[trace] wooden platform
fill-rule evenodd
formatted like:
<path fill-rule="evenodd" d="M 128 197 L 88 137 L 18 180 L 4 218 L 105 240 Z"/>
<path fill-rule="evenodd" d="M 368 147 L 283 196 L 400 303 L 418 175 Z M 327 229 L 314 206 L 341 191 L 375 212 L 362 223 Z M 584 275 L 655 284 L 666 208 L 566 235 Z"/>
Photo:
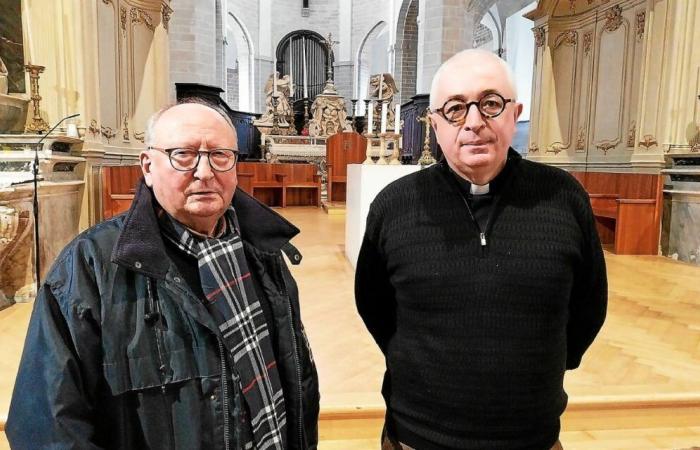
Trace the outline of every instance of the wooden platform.
<path fill-rule="evenodd" d="M 610 287 L 610 304 L 608 318 L 599 337 L 586 355 L 580 369 L 567 374 L 565 382 L 571 401 L 563 419 L 562 443 L 567 450 L 676 449 L 700 446 L 700 288 L 700 268 L 660 257 L 642 256 L 622 256 L 606 253 Z M 294 242 L 304 255 L 302 265 L 291 267 L 300 287 L 302 313 L 318 367 L 321 386 L 320 450 L 376 449 L 383 418 L 383 403 L 379 392 L 383 370 L 383 359 L 355 311 L 353 292 L 353 270 L 344 256 L 344 216 L 327 214 L 315 207 L 298 207 L 277 210 L 303 230 Z M 0 431 L 4 423 L 30 311 L 30 305 L 16 305 L 0 313 Z M 8 447 L 0 433 L 0 450 Z"/>

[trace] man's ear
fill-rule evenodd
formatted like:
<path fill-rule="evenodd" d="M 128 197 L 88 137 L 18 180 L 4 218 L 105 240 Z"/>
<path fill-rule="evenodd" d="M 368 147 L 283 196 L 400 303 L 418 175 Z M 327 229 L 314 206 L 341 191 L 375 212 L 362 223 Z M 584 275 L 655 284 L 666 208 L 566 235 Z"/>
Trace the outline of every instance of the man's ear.
<path fill-rule="evenodd" d="M 432 127 L 435 134 L 437 137 L 437 125 L 436 121 L 432 119 L 432 114 L 431 112 L 428 116 L 428 118 L 430 121 L 431 127 Z"/>
<path fill-rule="evenodd" d="M 140 165 L 143 173 L 145 183 L 148 187 L 152 187 L 152 160 L 148 151 L 142 151 L 139 156 Z"/>
<path fill-rule="evenodd" d="M 519 117 L 522 113 L 523 109 L 524 108 L 522 103 L 516 103 L 516 105 L 514 117 L 516 123 Z"/>

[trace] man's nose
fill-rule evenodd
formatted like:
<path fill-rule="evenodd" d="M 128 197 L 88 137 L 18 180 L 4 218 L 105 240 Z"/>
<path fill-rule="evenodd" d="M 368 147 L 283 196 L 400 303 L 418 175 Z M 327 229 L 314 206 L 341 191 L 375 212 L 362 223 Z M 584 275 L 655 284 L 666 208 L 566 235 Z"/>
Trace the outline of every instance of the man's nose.
<path fill-rule="evenodd" d="M 462 127 L 464 129 L 470 130 L 475 132 L 482 128 L 485 124 L 484 118 L 479 109 L 477 104 L 470 104 L 465 117 L 465 121 Z"/>
<path fill-rule="evenodd" d="M 200 153 L 200 157 L 197 165 L 194 172 L 194 176 L 199 179 L 204 180 L 212 178 L 214 175 L 213 171 L 211 167 L 207 153 Z"/>

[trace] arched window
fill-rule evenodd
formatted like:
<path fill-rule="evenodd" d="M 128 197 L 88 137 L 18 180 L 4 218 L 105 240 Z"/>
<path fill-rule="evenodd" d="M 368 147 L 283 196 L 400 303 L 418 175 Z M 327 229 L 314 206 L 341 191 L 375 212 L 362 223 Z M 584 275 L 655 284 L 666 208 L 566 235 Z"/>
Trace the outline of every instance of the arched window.
<path fill-rule="evenodd" d="M 389 72 L 388 56 L 389 40 L 389 32 L 387 24 L 381 20 L 369 31 L 361 43 L 358 49 L 356 64 L 356 85 L 357 98 L 364 100 L 367 96 L 370 75 Z M 364 101 L 358 104 L 359 113 L 364 115 Z"/>
<path fill-rule="evenodd" d="M 320 34 L 309 30 L 300 30 L 290 33 L 280 40 L 276 50 L 277 70 L 280 76 L 291 74 L 294 93 L 291 101 L 296 101 L 304 98 L 304 70 L 306 73 L 306 84 L 309 102 L 313 102 L 316 96 L 322 92 L 327 79 L 328 61 L 328 50 L 324 44 L 325 40 Z M 331 52 L 331 69 L 333 62 L 333 56 Z"/>
<path fill-rule="evenodd" d="M 254 48 L 248 30 L 230 11 L 227 18 L 227 49 L 225 66 L 227 70 L 227 101 L 231 107 L 240 111 L 255 111 L 254 58 Z"/>

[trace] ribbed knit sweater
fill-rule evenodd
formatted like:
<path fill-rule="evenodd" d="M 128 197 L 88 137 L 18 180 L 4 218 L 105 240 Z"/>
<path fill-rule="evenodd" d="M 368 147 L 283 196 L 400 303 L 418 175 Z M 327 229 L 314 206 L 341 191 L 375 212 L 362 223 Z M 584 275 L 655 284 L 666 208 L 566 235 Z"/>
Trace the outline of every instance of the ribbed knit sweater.
<path fill-rule="evenodd" d="M 387 406 L 387 428 L 401 442 L 419 450 L 444 449 L 549 449 L 559 437 L 559 418 L 568 403 L 563 387 L 564 370 L 576 368 L 604 321 L 607 301 L 607 283 L 604 259 L 587 194 L 577 181 L 563 170 L 525 160 L 510 149 L 507 165 L 507 180 L 499 180 L 500 189 L 493 204 L 493 218 L 485 232 L 485 247 L 458 186 L 445 162 L 399 179 L 385 188 L 372 203 L 357 266 L 355 291 L 358 311 L 385 356 L 387 367 L 383 391 Z"/>

